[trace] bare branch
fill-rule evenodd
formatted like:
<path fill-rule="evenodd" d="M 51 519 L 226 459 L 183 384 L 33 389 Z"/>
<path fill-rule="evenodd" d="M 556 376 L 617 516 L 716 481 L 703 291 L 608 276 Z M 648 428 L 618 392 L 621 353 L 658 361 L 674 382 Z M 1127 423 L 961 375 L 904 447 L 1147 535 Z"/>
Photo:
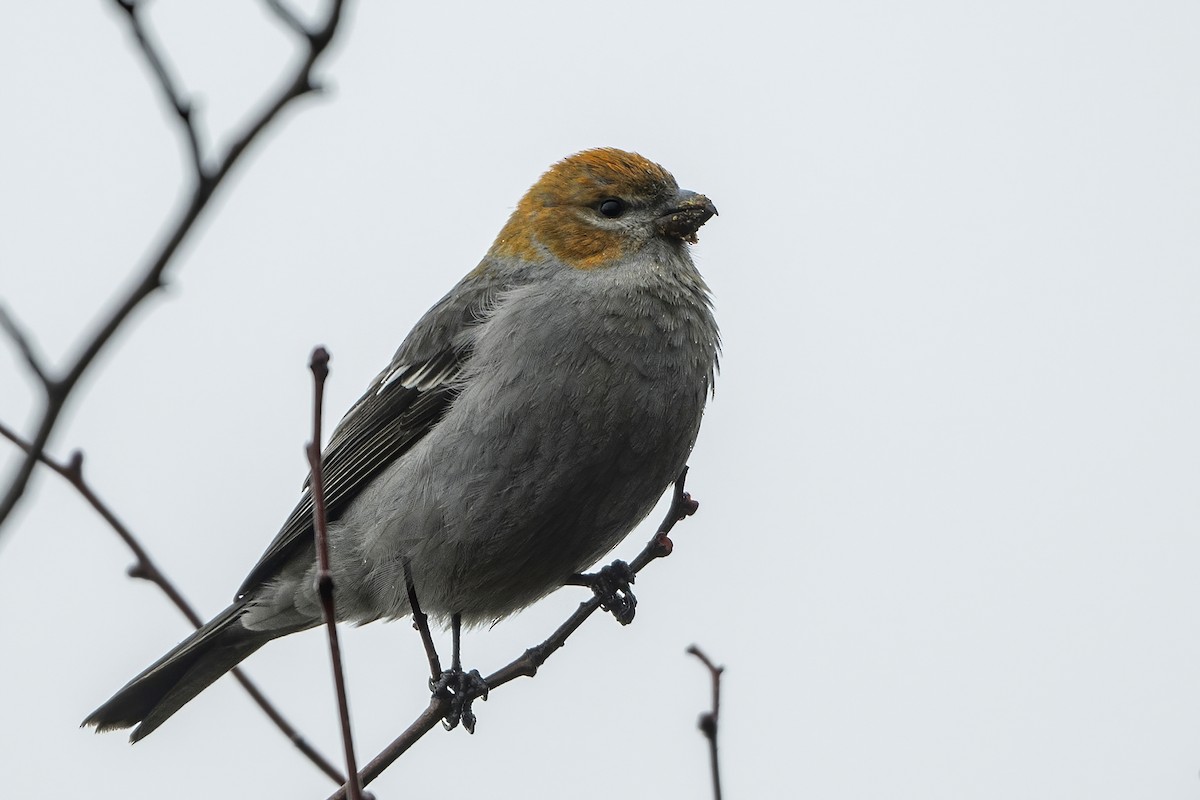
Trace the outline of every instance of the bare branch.
<path fill-rule="evenodd" d="M 13 341 L 29 368 L 39 380 L 44 390 L 48 393 L 52 391 L 54 381 L 50 377 L 33 347 L 32 342 L 5 307 L 0 306 L 0 327 Z"/>
<path fill-rule="evenodd" d="M 137 562 L 128 569 L 129 576 L 146 580 L 158 587 L 183 614 L 195 628 L 200 628 L 204 622 L 174 584 L 158 567 L 132 532 L 94 491 L 83 475 L 83 453 L 75 450 L 67 463 L 58 462 L 43 453 L 37 458 L 41 463 L 68 481 L 117 534 L 133 553 Z M 240 668 L 234 668 L 231 673 L 263 711 L 290 741 L 319 769 L 340 785 L 345 783 L 345 777 L 292 726 Z M 0 422 L 0 435 L 28 453 L 31 446 Z"/>
<path fill-rule="evenodd" d="M 307 39 L 311 36 L 311 32 L 295 13 L 280 0 L 264 0 L 265 5 L 272 11 L 281 22 L 303 38 Z"/>
<path fill-rule="evenodd" d="M 312 72 L 316 63 L 331 43 L 341 21 L 345 0 L 332 0 L 325 23 L 306 37 L 307 52 L 291 79 L 231 143 L 225 155 L 211 172 L 205 171 L 198 156 L 199 149 L 187 102 L 182 100 L 141 28 L 138 12 L 140 5 L 129 0 L 113 0 L 127 15 L 143 54 L 153 69 L 165 94 L 187 128 L 196 178 L 190 197 L 163 241 L 148 259 L 140 280 L 133 286 L 92 336 L 83 343 L 81 351 L 60 379 L 44 383 L 47 389 L 45 407 L 33 435 L 29 437 L 29 447 L 0 503 L 0 530 L 21 500 L 36 465 L 75 386 L 136 308 L 163 285 L 165 271 L 217 189 L 248 147 L 279 115 L 281 111 L 295 100 L 313 90 Z"/>
<path fill-rule="evenodd" d="M 449 698 L 433 697 L 428 706 L 409 727 L 364 767 L 359 776 L 364 786 L 368 784 L 378 777 L 393 763 L 442 720 L 450 710 L 451 702 Z M 346 790 L 342 789 L 330 796 L 329 800 L 346 800 Z"/>
<path fill-rule="evenodd" d="M 327 520 L 324 491 L 321 447 L 324 386 L 328 373 L 329 353 L 322 347 L 317 347 L 311 356 L 310 367 L 314 378 L 313 437 L 307 448 L 311 473 L 310 488 L 313 500 L 314 534 L 318 567 L 316 580 L 326 625 L 348 776 L 352 776 L 345 786 L 349 800 L 361 800 L 361 789 L 357 772 L 343 668 L 337 631 L 337 622 L 334 603 L 334 581 L 330 565 Z"/>
<path fill-rule="evenodd" d="M 697 645 L 691 645 L 686 652 L 695 656 L 703 663 L 710 673 L 712 685 L 712 710 L 701 715 L 698 725 L 709 743 L 711 775 L 715 800 L 721 800 L 722 793 L 719 766 L 717 741 L 719 722 L 720 698 L 720 684 L 724 667 L 715 665 Z"/>
<path fill-rule="evenodd" d="M 116 6 L 126 13 L 131 30 L 145 59 L 155 74 L 157 82 L 167 102 L 174 110 L 180 121 L 190 149 L 193 170 L 198 182 L 203 183 L 209 180 L 203 164 L 203 158 L 197 129 L 192 117 L 192 105 L 190 100 L 185 99 L 168 72 L 164 60 L 150 40 L 149 36 L 140 16 L 142 3 L 135 0 L 113 0 Z"/>
<path fill-rule="evenodd" d="M 602 604 L 598 596 L 583 602 L 571 616 L 543 642 L 528 649 L 517 659 L 483 679 L 490 691 L 519 677 L 532 677 L 549 657 L 564 645 L 566 641 Z M 434 696 L 426 710 L 400 735 L 364 767 L 359 776 L 365 787 L 380 775 L 444 717 L 450 708 L 450 699 Z M 683 489 L 688 470 L 686 466 L 676 480 L 671 506 L 659 529 L 629 566 L 635 574 L 654 560 L 670 555 L 674 547 L 668 536 L 675 524 L 698 511 L 698 503 Z M 346 796 L 344 789 L 332 795 L 328 800 L 344 800 Z"/>

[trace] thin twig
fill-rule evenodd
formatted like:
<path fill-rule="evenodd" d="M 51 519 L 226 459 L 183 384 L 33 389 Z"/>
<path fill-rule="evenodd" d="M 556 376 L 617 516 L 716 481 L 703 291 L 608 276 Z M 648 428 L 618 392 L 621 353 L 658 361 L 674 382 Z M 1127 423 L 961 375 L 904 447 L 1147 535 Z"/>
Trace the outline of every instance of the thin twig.
<path fill-rule="evenodd" d="M 313 437 L 307 448 L 311 473 L 310 488 L 313 500 L 314 534 L 318 567 L 316 579 L 326 625 L 341 727 L 347 773 L 350 778 L 346 785 L 349 800 L 361 800 L 361 789 L 358 777 L 343 669 L 337 631 L 337 623 L 334 602 L 334 581 L 330 565 L 329 548 L 323 480 L 321 445 L 324 385 L 328 374 L 329 353 L 322 347 L 317 347 L 311 356 L 310 367 L 314 377 Z"/>
<path fill-rule="evenodd" d="M 117 6 L 127 14 L 130 28 L 148 64 L 155 74 L 157 83 L 165 99 L 178 116 L 190 150 L 193 172 L 193 176 L 201 183 L 207 182 L 210 178 L 204 166 L 198 131 L 192 117 L 192 102 L 183 96 L 170 75 L 163 58 L 152 43 L 140 16 L 143 3 L 132 0 L 114 0 Z"/>
<path fill-rule="evenodd" d="M 155 563 L 132 532 L 94 491 L 85 479 L 83 472 L 84 455 L 76 449 L 65 463 L 56 461 L 44 453 L 38 457 L 41 463 L 68 481 L 117 534 L 133 553 L 137 562 L 128 569 L 129 576 L 146 580 L 159 588 L 182 613 L 194 627 L 201 628 L 203 621 L 177 588 Z M 231 673 L 263 711 L 294 745 L 319 769 L 340 785 L 345 783 L 345 776 L 307 741 L 275 707 L 240 668 L 233 668 Z M 31 446 L 0 422 L 0 435 L 28 453 Z"/>
<path fill-rule="evenodd" d="M 306 39 L 312 35 L 306 26 L 295 13 L 280 0 L 264 0 L 265 5 L 274 13 L 277 18 L 294 32 Z"/>
<path fill-rule="evenodd" d="M 691 645 L 686 652 L 695 656 L 703 663 L 710 673 L 712 686 L 712 710 L 701 715 L 698 726 L 708 741 L 710 757 L 711 775 L 715 800 L 721 800 L 722 793 L 719 766 L 717 737 L 718 737 L 720 701 L 720 684 L 724 667 L 715 665 L 697 645 Z"/>
<path fill-rule="evenodd" d="M 543 642 L 528 649 L 520 656 L 483 680 L 491 691 L 519 677 L 533 677 L 541 666 L 554 652 L 563 647 L 566 641 L 600 606 L 600 597 L 593 597 L 581 604 L 571 616 Z M 434 696 L 427 707 L 410 726 L 364 767 L 359 776 L 364 786 L 368 785 L 382 773 L 443 718 L 449 709 L 449 699 Z M 653 561 L 671 554 L 673 545 L 668 535 L 676 524 L 698 510 L 698 503 L 683 489 L 688 470 L 686 466 L 676 480 L 671 506 L 659 529 L 629 566 L 636 573 Z M 346 792 L 340 789 L 328 800 L 345 800 Z"/>
<path fill-rule="evenodd" d="M 13 341 L 29 368 L 38 379 L 46 393 L 52 391 L 53 382 L 35 351 L 31 341 L 6 308 L 0 305 L 0 327 Z"/>
<path fill-rule="evenodd" d="M 71 394 L 82 377 L 136 308 L 148 297 L 163 286 L 165 271 L 220 185 L 252 142 L 296 99 L 314 90 L 312 70 L 333 39 L 342 16 L 345 0 L 331 0 L 330 10 L 323 25 L 306 36 L 307 52 L 292 77 L 249 123 L 243 133 L 232 140 L 224 156 L 211 171 L 204 169 L 190 105 L 178 92 L 145 34 L 138 12 L 140 5 L 129 0 L 113 0 L 124 13 L 144 58 L 155 73 L 159 86 L 175 110 L 189 145 L 194 175 L 194 185 L 184 208 L 163 241 L 149 258 L 141 277 L 89 339 L 85 340 L 79 353 L 60 378 L 55 379 L 46 374 L 38 375 L 46 390 L 45 405 L 33 435 L 29 437 L 29 450 L 17 469 L 0 503 L 0 531 L 22 498 L 40 456 L 43 452 Z"/>

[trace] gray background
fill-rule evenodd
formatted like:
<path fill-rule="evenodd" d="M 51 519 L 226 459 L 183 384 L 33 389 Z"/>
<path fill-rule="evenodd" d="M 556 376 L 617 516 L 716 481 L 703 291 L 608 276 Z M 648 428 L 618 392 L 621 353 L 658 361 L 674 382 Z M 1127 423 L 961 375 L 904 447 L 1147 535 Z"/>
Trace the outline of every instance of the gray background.
<path fill-rule="evenodd" d="M 331 93 L 289 113 L 237 172 L 172 269 L 170 290 L 147 304 L 83 384 L 52 449 L 85 448 L 92 480 L 206 614 L 221 609 L 293 504 L 303 475 L 309 387 L 304 363 L 316 342 L 333 351 L 329 423 L 359 394 L 418 316 L 481 257 L 522 193 L 554 159 L 597 144 L 639 150 L 715 201 L 723 214 L 704 229 L 695 257 L 712 285 L 726 342 L 722 374 L 691 466 L 702 513 L 678 530 L 676 554 L 643 575 L 634 626 L 596 618 L 536 678 L 507 686 L 481 707 L 478 735 L 433 733 L 376 785 L 380 798 L 423 796 L 634 798 L 707 796 L 706 752 L 694 720 L 708 702 L 707 674 L 683 649 L 696 641 L 727 666 L 722 744 L 728 797 L 1105 798 L 1200 796 L 1200 414 L 1199 6 L 1193 2 L 695 3 L 355 4 L 325 74 Z M 44 473 L 0 547 L 0 795 L 68 797 L 324 797 L 330 788 L 229 681 L 222 681 L 138 747 L 76 729 L 85 714 L 188 631 L 153 587 L 123 577 L 129 553 L 59 478 Z M 184 175 L 180 142 L 140 59 L 107 3 L 15 3 L 1 28 L 0 295 L 58 360 L 122 286 L 177 204 Z M 209 145 L 236 127 L 291 58 L 291 40 L 254 2 L 154 3 L 151 20 L 177 72 L 200 99 Z M 425 706 L 424 661 L 416 636 L 403 622 L 343 634 L 360 756 L 370 757 Z M 323 636 L 314 632 L 274 643 L 247 662 L 249 671 L 331 757 L 339 750 Z M 583 597 L 570 588 L 467 641 L 468 662 L 488 672 L 542 637 Z M 0 349 L 0 419 L 28 425 L 35 396 L 10 348 Z M 617 551 L 631 557 L 654 527 L 646 525 Z"/>

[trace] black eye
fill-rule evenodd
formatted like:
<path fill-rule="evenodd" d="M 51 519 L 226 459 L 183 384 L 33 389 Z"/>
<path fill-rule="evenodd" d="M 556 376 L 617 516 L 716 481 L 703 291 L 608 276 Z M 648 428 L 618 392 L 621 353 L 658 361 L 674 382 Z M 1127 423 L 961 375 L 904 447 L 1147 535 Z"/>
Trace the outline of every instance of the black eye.
<path fill-rule="evenodd" d="M 618 218 L 624 214 L 627 209 L 626 203 L 618 198 L 607 198 L 600 202 L 597 208 L 602 215 L 608 218 L 613 219 Z"/>

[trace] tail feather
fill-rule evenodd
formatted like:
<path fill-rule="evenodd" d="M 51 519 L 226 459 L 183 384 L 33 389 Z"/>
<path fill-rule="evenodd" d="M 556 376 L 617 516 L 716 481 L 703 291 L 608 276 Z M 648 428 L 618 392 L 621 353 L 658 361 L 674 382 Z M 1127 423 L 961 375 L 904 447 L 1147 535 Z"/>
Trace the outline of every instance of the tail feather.
<path fill-rule="evenodd" d="M 268 641 L 290 630 L 250 631 L 239 622 L 246 605 L 235 603 L 132 680 L 83 722 L 82 726 L 94 726 L 100 732 L 137 726 L 130 736 L 130 742 L 136 742 L 156 729 L 185 704 Z"/>

